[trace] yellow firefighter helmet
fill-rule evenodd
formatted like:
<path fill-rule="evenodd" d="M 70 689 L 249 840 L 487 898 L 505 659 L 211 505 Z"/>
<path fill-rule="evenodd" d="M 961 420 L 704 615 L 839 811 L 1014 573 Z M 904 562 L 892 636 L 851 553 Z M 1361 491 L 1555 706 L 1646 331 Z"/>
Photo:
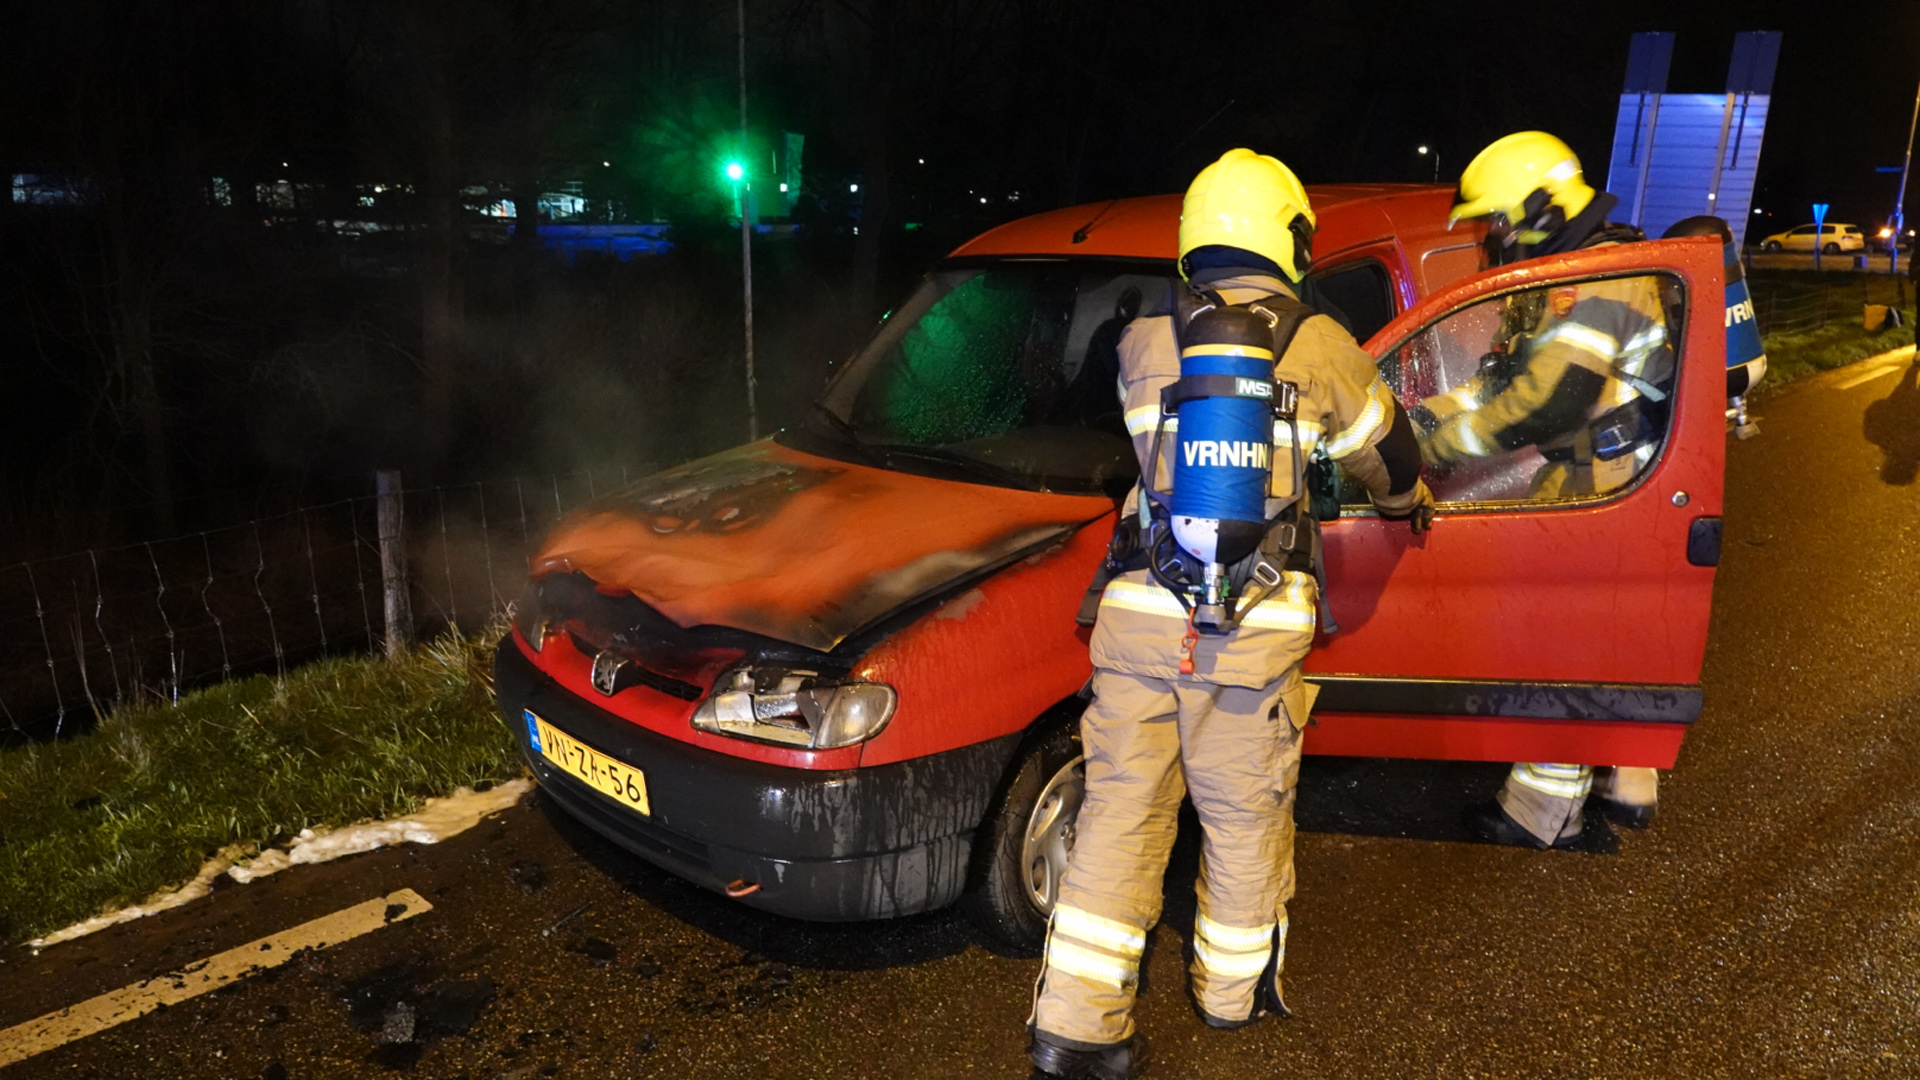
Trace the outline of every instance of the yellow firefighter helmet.
<path fill-rule="evenodd" d="M 1311 239 L 1316 220 L 1303 185 L 1289 168 L 1275 158 L 1243 148 L 1229 150 L 1195 177 L 1185 194 L 1179 229 L 1180 266 L 1183 277 L 1188 273 L 1187 256 L 1200 247 L 1225 246 L 1250 251 L 1274 262 L 1290 280 L 1299 282 L 1311 264 Z"/>
<path fill-rule="evenodd" d="M 1464 219 L 1484 217 L 1504 219 L 1494 223 L 1518 233 L 1517 239 L 1524 244 L 1539 244 L 1556 226 L 1585 210 L 1596 194 L 1584 180 L 1580 162 L 1570 147 L 1553 135 L 1538 130 L 1510 134 L 1485 147 L 1463 170 L 1448 227 Z"/>

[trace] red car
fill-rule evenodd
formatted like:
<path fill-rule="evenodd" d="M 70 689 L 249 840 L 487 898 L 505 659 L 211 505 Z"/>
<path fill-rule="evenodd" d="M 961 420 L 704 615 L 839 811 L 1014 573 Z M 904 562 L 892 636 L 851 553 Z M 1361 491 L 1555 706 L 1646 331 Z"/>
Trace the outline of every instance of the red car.
<path fill-rule="evenodd" d="M 1091 666 L 1077 612 L 1137 468 L 1113 388 L 1121 328 L 1169 302 L 1180 198 L 1172 195 L 1054 211 L 995 228 L 951 254 L 828 384 L 809 421 L 770 438 L 671 469 L 579 510 L 553 531 L 532 563 L 532 586 L 497 654 L 497 696 L 538 780 L 557 803 L 639 856 L 749 905 L 808 919 L 869 919 L 930 910 L 963 898 L 986 927 L 1015 944 L 1037 941 L 1063 865 L 1081 790 L 1075 727 Z M 1668 418 L 1624 459 L 1635 479 L 1610 495 L 1541 503 L 1527 496 L 1540 456 L 1527 447 L 1430 480 L 1441 502 L 1439 524 L 1421 539 L 1355 505 L 1325 527 L 1331 609 L 1340 632 L 1324 634 L 1307 667 L 1322 689 L 1306 749 L 1319 754 L 1670 766 L 1701 705 L 1699 682 L 1719 538 L 1725 393 L 1721 249 L 1717 238 L 1658 241 L 1575 253 L 1482 274 L 1477 232 L 1444 228 L 1451 192 L 1435 187 L 1339 186 L 1311 189 L 1320 220 L 1311 298 L 1342 313 L 1408 406 L 1444 393 L 1481 369 L 1505 312 L 1529 302 L 1558 303 L 1578 280 L 1645 275 L 1660 285 L 1679 373 L 1664 395 Z"/>

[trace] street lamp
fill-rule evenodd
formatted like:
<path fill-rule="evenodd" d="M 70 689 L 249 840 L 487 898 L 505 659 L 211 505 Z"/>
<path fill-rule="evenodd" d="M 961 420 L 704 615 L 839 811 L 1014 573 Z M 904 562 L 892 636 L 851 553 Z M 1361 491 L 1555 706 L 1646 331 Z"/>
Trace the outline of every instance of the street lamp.
<path fill-rule="evenodd" d="M 1440 175 L 1440 156 L 1437 150 L 1421 143 L 1417 148 L 1417 153 L 1422 156 L 1431 156 L 1433 160 L 1433 178 L 1435 183 L 1439 183 Z"/>

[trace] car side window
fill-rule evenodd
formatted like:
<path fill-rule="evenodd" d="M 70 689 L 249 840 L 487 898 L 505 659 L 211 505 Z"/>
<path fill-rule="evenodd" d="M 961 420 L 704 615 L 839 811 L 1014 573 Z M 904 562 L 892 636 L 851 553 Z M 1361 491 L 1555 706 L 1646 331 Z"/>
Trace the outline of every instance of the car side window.
<path fill-rule="evenodd" d="M 1427 461 L 1426 478 L 1438 501 L 1456 507 L 1586 501 L 1625 489 L 1657 459 L 1667 436 L 1682 304 L 1679 283 L 1666 275 L 1645 274 L 1539 287 L 1490 298 L 1459 308 L 1406 338 L 1379 360 L 1381 375 L 1413 417 Z M 1342 503 L 1365 504 L 1364 491 L 1343 481 Z"/>
<path fill-rule="evenodd" d="M 1809 225 L 1793 228 L 1788 235 L 1811 235 L 1814 231 L 1814 226 Z"/>
<path fill-rule="evenodd" d="M 1343 315 L 1355 339 L 1360 342 L 1367 341 L 1390 321 L 1396 313 L 1391 278 L 1385 266 L 1373 259 L 1362 259 L 1351 263 L 1344 264 L 1309 278 L 1313 293 L 1320 306 L 1333 308 Z"/>

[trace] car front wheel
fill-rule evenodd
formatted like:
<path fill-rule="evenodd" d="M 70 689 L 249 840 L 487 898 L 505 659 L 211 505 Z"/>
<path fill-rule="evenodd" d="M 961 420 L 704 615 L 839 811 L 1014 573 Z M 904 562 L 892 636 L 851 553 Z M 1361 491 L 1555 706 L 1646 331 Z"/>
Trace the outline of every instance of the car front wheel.
<path fill-rule="evenodd" d="M 1008 779 L 976 841 L 974 872 L 961 904 L 970 918 L 985 932 L 1013 950 L 1031 955 L 1039 952 L 1074 840 L 1074 823 L 1085 792 L 1084 764 L 1074 719 L 1048 721 L 1026 741 L 1011 768 Z"/>
<path fill-rule="evenodd" d="M 1771 253 L 1779 253 L 1782 249 L 1782 245 L 1777 241 L 1769 240 L 1764 243 L 1763 247 L 1766 252 Z"/>

